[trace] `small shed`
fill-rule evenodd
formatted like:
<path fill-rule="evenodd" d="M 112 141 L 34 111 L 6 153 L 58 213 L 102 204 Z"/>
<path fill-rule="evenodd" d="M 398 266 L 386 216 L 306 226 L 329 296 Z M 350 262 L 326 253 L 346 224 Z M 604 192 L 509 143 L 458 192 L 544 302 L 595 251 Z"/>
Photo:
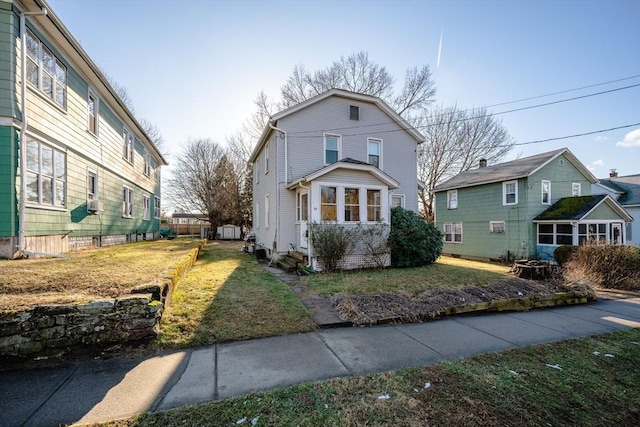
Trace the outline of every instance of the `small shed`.
<path fill-rule="evenodd" d="M 241 240 L 241 227 L 229 224 L 228 224 L 221 226 L 217 227 L 217 234 L 219 239 L 224 240 Z"/>

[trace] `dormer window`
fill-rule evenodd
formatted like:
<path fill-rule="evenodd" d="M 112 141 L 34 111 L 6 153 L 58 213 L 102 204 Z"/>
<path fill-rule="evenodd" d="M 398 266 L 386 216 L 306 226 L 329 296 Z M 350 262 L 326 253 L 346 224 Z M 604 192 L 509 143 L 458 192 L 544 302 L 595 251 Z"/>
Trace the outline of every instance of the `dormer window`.
<path fill-rule="evenodd" d="M 359 119 L 359 107 L 357 106 L 350 106 L 350 120 L 354 120 L 358 121 Z"/>

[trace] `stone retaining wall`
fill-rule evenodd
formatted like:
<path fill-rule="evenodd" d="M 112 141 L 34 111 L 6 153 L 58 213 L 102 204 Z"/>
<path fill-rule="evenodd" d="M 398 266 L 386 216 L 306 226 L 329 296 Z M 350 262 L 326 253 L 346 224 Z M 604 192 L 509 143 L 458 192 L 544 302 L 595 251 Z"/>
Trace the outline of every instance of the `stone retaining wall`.
<path fill-rule="evenodd" d="M 22 312 L 6 314 L 0 314 L 0 360 L 55 357 L 80 349 L 91 350 L 109 345 L 137 341 L 155 336 L 165 307 L 170 303 L 172 292 L 197 259 L 203 243 L 188 253 L 185 260 L 177 265 L 160 284 L 142 285 L 132 290 L 131 294 L 112 299 L 105 299 L 79 304 L 42 305 Z"/>

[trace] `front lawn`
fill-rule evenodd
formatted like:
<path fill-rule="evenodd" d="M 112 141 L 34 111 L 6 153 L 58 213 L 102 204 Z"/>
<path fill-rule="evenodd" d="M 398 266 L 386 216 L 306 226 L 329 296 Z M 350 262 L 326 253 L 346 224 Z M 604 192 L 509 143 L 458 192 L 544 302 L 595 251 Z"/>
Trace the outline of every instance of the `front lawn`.
<path fill-rule="evenodd" d="M 358 270 L 329 274 L 318 274 L 307 277 L 306 282 L 309 287 L 325 297 L 344 292 L 361 294 L 374 293 L 397 293 L 411 297 L 419 295 L 424 292 L 436 288 L 453 288 L 465 285 L 482 286 L 501 280 L 513 277 L 509 272 L 509 267 L 498 265 L 442 256 L 434 264 L 415 268 L 398 268 Z"/>
<path fill-rule="evenodd" d="M 300 385 L 156 413 L 149 413 L 128 419 L 109 422 L 103 425 L 113 427 L 136 426 L 227 426 L 231 425 L 344 426 L 384 425 L 421 426 L 425 425 L 476 426 L 494 425 L 525 426 L 571 425 L 590 426 L 639 425 L 640 411 L 640 329 L 631 329 L 608 334 L 541 345 L 449 361 L 434 365 L 360 377 L 342 378 Z"/>
<path fill-rule="evenodd" d="M 255 259 L 240 250 L 242 244 L 235 242 L 216 242 L 207 244 L 201 252 L 200 257 L 186 277 L 175 290 L 170 307 L 165 311 L 156 343 L 160 348 L 181 348 L 206 345 L 220 341 L 248 339 L 311 331 L 315 326 L 301 302 L 289 288 L 260 266 Z"/>

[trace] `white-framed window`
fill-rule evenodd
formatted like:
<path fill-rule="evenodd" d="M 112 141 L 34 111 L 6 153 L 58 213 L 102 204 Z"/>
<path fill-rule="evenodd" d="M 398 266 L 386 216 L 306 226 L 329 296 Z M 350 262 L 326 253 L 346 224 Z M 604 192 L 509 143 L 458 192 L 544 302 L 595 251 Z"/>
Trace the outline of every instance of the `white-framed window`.
<path fill-rule="evenodd" d="M 340 135 L 324 134 L 324 161 L 325 165 L 337 162 L 340 158 L 341 146 L 341 139 Z"/>
<path fill-rule="evenodd" d="M 541 183 L 541 203 L 545 205 L 550 205 L 551 203 L 551 181 L 547 180 L 542 180 Z"/>
<path fill-rule="evenodd" d="M 255 175 L 254 173 L 255 183 L 259 183 L 260 181 L 260 162 L 258 159 L 254 164 L 254 169 Z"/>
<path fill-rule="evenodd" d="M 122 202 L 123 200 L 122 211 L 122 216 L 126 218 L 133 218 L 133 190 L 127 186 L 123 186 L 123 195 Z"/>
<path fill-rule="evenodd" d="M 517 180 L 515 181 L 503 182 L 503 205 L 514 205 L 518 203 L 518 191 Z"/>
<path fill-rule="evenodd" d="M 66 152 L 27 136 L 26 177 L 26 201 L 32 204 L 62 208 L 66 207 Z"/>
<path fill-rule="evenodd" d="M 451 190 L 447 191 L 447 209 L 457 209 L 458 203 L 457 190 Z"/>
<path fill-rule="evenodd" d="M 367 189 L 367 221 L 382 221 L 381 212 L 381 191 L 377 190 Z"/>
<path fill-rule="evenodd" d="M 572 183 L 572 196 L 581 196 L 581 183 Z"/>
<path fill-rule="evenodd" d="M 587 241 L 592 242 L 596 242 L 605 243 L 607 240 L 607 223 L 589 223 L 587 224 L 578 224 L 578 244 L 580 245 L 586 243 Z"/>
<path fill-rule="evenodd" d="M 463 223 L 444 223 L 444 241 L 448 243 L 463 243 Z"/>
<path fill-rule="evenodd" d="M 269 170 L 269 144 L 268 142 L 265 146 L 264 153 L 264 154 L 265 174 L 268 174 Z"/>
<path fill-rule="evenodd" d="M 87 169 L 87 200 L 99 200 L 98 187 L 98 174 L 96 170 Z"/>
<path fill-rule="evenodd" d="M 99 131 L 99 98 L 91 88 L 90 88 L 88 92 L 87 105 L 87 130 L 94 135 L 98 137 Z"/>
<path fill-rule="evenodd" d="M 132 164 L 134 163 L 134 153 L 135 139 L 133 135 L 130 130 L 125 127 L 123 131 L 123 158 L 128 162 Z"/>
<path fill-rule="evenodd" d="M 321 221 L 337 221 L 337 187 L 333 186 L 321 186 Z"/>
<path fill-rule="evenodd" d="M 382 139 L 368 138 L 367 139 L 368 163 L 382 169 Z"/>
<path fill-rule="evenodd" d="M 395 195 L 392 195 L 391 202 L 391 208 L 398 207 L 398 206 L 404 208 L 405 206 L 405 195 L 399 194 Z"/>
<path fill-rule="evenodd" d="M 505 231 L 505 222 L 503 221 L 490 221 L 490 232 L 493 233 L 504 233 Z"/>
<path fill-rule="evenodd" d="M 260 228 L 260 206 L 259 201 L 256 202 L 255 213 L 254 224 L 256 228 Z"/>
<path fill-rule="evenodd" d="M 270 225 L 270 197 L 268 193 L 265 197 L 264 204 L 265 202 L 264 210 L 265 224 L 265 228 L 268 229 Z"/>
<path fill-rule="evenodd" d="M 27 30 L 26 35 L 27 56 L 26 60 L 27 64 L 26 77 L 28 81 L 37 88 L 60 107 L 66 110 L 67 84 L 67 70 L 64 64 L 57 58 L 53 54 L 31 31 Z"/>
<path fill-rule="evenodd" d="M 152 176 L 151 175 L 151 157 L 149 152 L 145 149 L 143 156 L 144 164 L 143 169 L 144 167 L 144 175 L 148 177 Z"/>
<path fill-rule="evenodd" d="M 159 197 L 155 196 L 154 197 L 154 218 L 156 219 L 160 219 L 161 217 L 161 200 Z"/>
<path fill-rule="evenodd" d="M 150 212 L 151 208 L 150 203 L 150 197 L 146 195 L 143 195 L 143 220 L 150 220 Z"/>
<path fill-rule="evenodd" d="M 572 224 L 566 224 L 542 223 L 538 225 L 538 244 L 561 245 L 573 245 L 573 228 Z"/>
<path fill-rule="evenodd" d="M 296 213 L 297 211 L 296 219 L 298 222 L 303 221 L 308 221 L 308 201 L 309 197 L 308 192 L 298 192 L 296 199 Z"/>
<path fill-rule="evenodd" d="M 359 108 L 360 107 L 351 105 L 350 108 L 350 120 L 354 120 L 359 121 Z"/>
<path fill-rule="evenodd" d="M 360 221 L 360 192 L 358 188 L 344 188 L 344 221 L 349 222 L 356 222 Z"/>

